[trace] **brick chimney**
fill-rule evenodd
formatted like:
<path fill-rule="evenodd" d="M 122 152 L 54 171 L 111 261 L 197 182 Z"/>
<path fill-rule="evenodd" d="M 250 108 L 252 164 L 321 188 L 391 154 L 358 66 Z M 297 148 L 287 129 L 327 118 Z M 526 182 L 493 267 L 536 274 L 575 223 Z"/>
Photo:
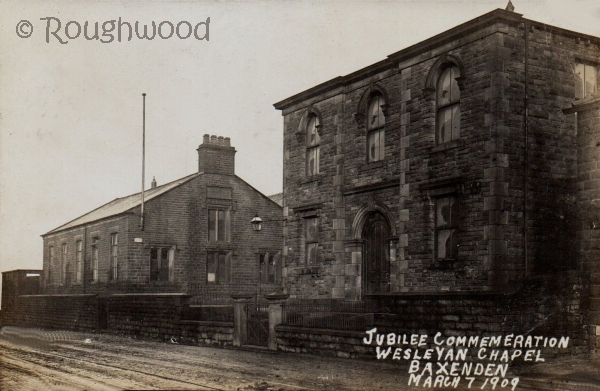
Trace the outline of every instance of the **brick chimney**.
<path fill-rule="evenodd" d="M 221 136 L 211 135 L 205 134 L 203 137 L 203 143 L 197 148 L 199 159 L 199 172 L 219 174 L 230 175 L 234 175 L 235 158 L 234 157 L 236 151 L 235 148 L 230 145 L 230 138 Z"/>

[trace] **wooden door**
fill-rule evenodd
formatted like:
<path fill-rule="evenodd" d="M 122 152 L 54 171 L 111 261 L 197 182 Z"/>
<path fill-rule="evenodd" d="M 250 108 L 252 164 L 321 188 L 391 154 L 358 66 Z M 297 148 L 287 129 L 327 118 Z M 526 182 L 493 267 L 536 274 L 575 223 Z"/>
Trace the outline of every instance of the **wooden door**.
<path fill-rule="evenodd" d="M 367 219 L 363 233 L 363 237 L 365 241 L 364 257 L 365 275 L 364 273 L 366 293 L 368 294 L 384 292 L 389 292 L 389 286 L 390 268 L 389 259 L 389 244 L 390 228 L 386 219 L 379 213 L 374 213 Z"/>

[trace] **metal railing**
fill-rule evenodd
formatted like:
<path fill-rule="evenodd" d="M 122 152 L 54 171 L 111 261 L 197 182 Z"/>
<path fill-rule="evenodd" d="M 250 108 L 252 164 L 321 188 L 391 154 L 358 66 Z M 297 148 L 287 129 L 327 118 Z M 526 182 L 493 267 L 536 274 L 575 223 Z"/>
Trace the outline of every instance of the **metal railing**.
<path fill-rule="evenodd" d="M 372 310 L 369 305 L 363 302 L 351 302 L 339 300 L 328 300 L 326 301 L 297 301 L 284 304 L 283 309 L 283 324 L 293 326 L 341 330 L 362 331 L 372 326 L 374 316 Z"/>
<path fill-rule="evenodd" d="M 202 321 L 225 322 L 234 322 L 234 312 L 233 305 L 216 305 L 190 305 L 182 309 L 182 313 L 181 320 Z"/>

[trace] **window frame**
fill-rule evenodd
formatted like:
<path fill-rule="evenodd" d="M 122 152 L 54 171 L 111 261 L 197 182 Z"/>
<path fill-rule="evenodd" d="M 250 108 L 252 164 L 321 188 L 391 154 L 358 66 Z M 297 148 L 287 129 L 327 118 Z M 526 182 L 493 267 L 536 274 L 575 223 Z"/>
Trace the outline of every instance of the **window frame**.
<path fill-rule="evenodd" d="M 279 251 L 269 251 L 265 252 L 258 253 L 259 271 L 259 282 L 262 284 L 280 284 L 281 276 L 281 257 Z"/>
<path fill-rule="evenodd" d="M 304 219 L 304 232 L 305 248 L 304 265 L 305 267 L 318 266 L 319 264 L 319 217 L 314 216 L 312 217 L 308 217 Z M 309 235 L 309 231 L 310 225 L 314 225 L 315 229 L 314 235 Z M 311 263 L 311 249 L 314 249 L 314 256 Z"/>
<path fill-rule="evenodd" d="M 435 113 L 436 117 L 435 124 L 435 145 L 444 145 L 457 140 L 461 138 L 460 132 L 461 128 L 460 124 L 461 120 L 461 88 L 458 80 L 461 76 L 461 70 L 455 63 L 448 63 L 440 66 L 438 75 L 435 81 Z M 449 74 L 450 82 L 450 92 L 451 94 L 455 83 L 458 94 L 457 98 L 450 98 L 449 102 L 441 104 L 440 101 L 440 90 L 447 74 Z M 450 130 L 450 138 L 445 141 L 441 139 L 441 114 L 451 111 Z M 457 124 L 458 122 L 458 129 L 456 137 L 455 135 L 454 128 L 455 122 L 453 117 L 458 114 Z M 456 108 L 456 112 L 452 112 L 452 108 Z M 453 78 L 451 73 L 454 72 L 455 76 Z"/>
<path fill-rule="evenodd" d="M 385 132 L 386 116 L 385 109 L 387 105 L 384 95 L 378 92 L 371 94 L 367 103 L 366 124 L 366 136 L 367 162 L 372 163 L 385 160 Z M 372 118 L 372 111 L 379 101 L 378 112 L 378 118 L 380 114 L 383 119 L 383 123 L 378 122 L 374 127 L 369 119 Z M 371 137 L 378 137 L 377 145 L 379 143 L 378 156 L 371 158 Z"/>
<path fill-rule="evenodd" d="M 460 207 L 458 194 L 454 193 L 448 193 L 434 197 L 434 260 L 442 262 L 449 262 L 458 260 L 459 236 L 459 229 Z M 454 201 L 451 205 L 448 201 L 450 213 L 450 223 L 439 227 L 438 216 L 438 209 L 439 203 L 446 199 Z M 453 244 L 450 256 L 446 253 L 444 258 L 439 256 L 439 247 L 440 233 L 444 231 L 451 231 L 447 240 L 451 240 Z"/>
<path fill-rule="evenodd" d="M 170 283 L 174 281 L 174 272 L 175 254 L 176 246 L 164 244 L 155 244 L 150 246 L 149 257 L 149 283 Z M 153 259 L 153 252 L 156 252 L 157 257 Z M 156 266 L 154 266 L 153 260 L 156 260 Z M 164 258 L 163 255 L 166 251 L 166 255 Z M 166 268 L 162 266 L 166 263 Z"/>
<path fill-rule="evenodd" d="M 305 177 L 314 177 L 320 173 L 320 157 L 321 135 L 320 133 L 321 127 L 319 116 L 315 113 L 310 112 L 308 115 L 306 122 L 306 127 L 305 131 L 306 135 L 305 173 Z M 312 173 L 310 171 L 310 159 L 311 155 L 314 155 L 314 169 Z M 312 140 L 312 128 L 311 124 L 314 119 L 314 131 L 316 135 L 315 141 Z"/>
<path fill-rule="evenodd" d="M 48 280 L 50 284 L 54 284 L 55 272 L 54 274 L 52 269 L 53 269 L 55 261 L 54 260 L 54 245 L 52 245 L 48 247 L 49 266 L 48 269 Z"/>
<path fill-rule="evenodd" d="M 206 255 L 206 281 L 207 285 L 223 285 L 232 283 L 232 251 L 209 251 Z M 210 263 L 213 263 L 214 273 L 210 273 Z M 210 274 L 213 275 L 211 280 Z"/>
<path fill-rule="evenodd" d="M 66 280 L 66 269 L 68 250 L 67 243 L 62 243 L 61 246 L 60 270 L 60 272 L 59 276 L 60 278 L 59 284 L 60 283 L 61 285 L 65 284 Z"/>
<path fill-rule="evenodd" d="M 112 281 L 117 281 L 119 276 L 118 273 L 118 232 L 114 232 L 110 234 L 110 264 L 109 279 Z"/>
<path fill-rule="evenodd" d="M 575 67 L 574 72 L 576 76 L 575 95 L 575 99 L 584 100 L 593 97 L 598 97 L 600 94 L 600 64 L 589 61 L 582 61 L 580 60 L 575 63 Z M 595 88 L 593 93 L 588 93 L 586 88 L 588 84 L 586 80 L 587 69 L 593 69 L 595 78 Z M 577 78 L 579 74 L 577 70 L 579 66 L 583 66 L 583 75 L 579 80 Z"/>
<path fill-rule="evenodd" d="M 82 278 L 83 272 L 82 274 L 83 260 L 83 240 L 79 239 L 75 241 L 75 281 L 76 283 L 80 283 L 82 282 Z"/>
<path fill-rule="evenodd" d="M 207 241 L 212 243 L 217 242 L 230 242 L 231 236 L 231 208 L 227 208 L 209 207 L 207 210 L 208 230 L 207 233 Z M 222 223 L 223 221 L 222 240 L 219 231 L 221 222 L 220 214 L 223 213 L 223 216 Z M 215 212 L 214 229 L 212 229 L 213 220 L 211 220 L 211 212 Z M 210 233 L 214 232 L 214 236 Z"/>
<path fill-rule="evenodd" d="M 91 282 L 96 284 L 99 280 L 99 250 L 98 246 L 99 242 L 99 238 L 97 237 L 93 237 L 92 240 L 91 248 L 92 256 L 92 260 L 91 264 L 92 272 Z"/>

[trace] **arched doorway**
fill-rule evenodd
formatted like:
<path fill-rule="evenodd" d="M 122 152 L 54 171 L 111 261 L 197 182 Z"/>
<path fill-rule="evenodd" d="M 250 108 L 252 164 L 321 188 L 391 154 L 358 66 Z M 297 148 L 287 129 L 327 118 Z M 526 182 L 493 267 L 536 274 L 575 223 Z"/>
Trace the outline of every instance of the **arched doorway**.
<path fill-rule="evenodd" d="M 364 261 L 364 283 L 366 294 L 389 292 L 390 271 L 389 250 L 390 227 L 388 222 L 382 214 L 378 212 L 371 212 L 368 216 L 365 222 L 362 236 L 365 244 L 363 257 Z"/>

